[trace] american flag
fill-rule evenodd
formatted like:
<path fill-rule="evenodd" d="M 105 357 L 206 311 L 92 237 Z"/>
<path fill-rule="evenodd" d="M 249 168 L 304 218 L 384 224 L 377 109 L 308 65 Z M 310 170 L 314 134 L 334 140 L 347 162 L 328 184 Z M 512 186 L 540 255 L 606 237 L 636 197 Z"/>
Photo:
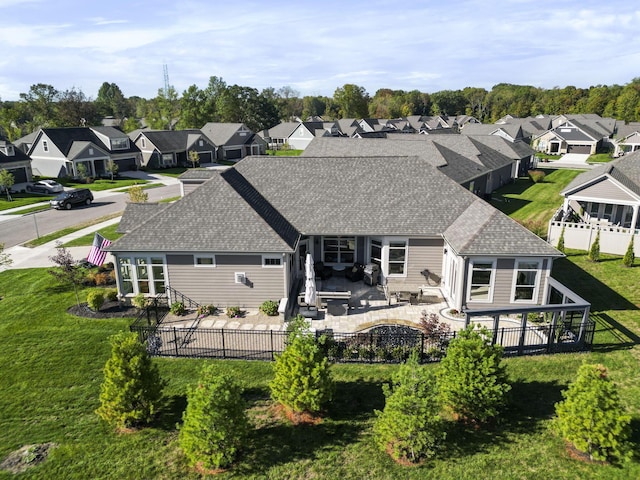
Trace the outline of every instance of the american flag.
<path fill-rule="evenodd" d="M 93 265 L 100 266 L 104 263 L 107 253 L 104 249 L 113 243 L 109 240 L 103 237 L 99 233 L 95 232 L 93 243 L 89 253 L 87 257 L 87 261 Z"/>

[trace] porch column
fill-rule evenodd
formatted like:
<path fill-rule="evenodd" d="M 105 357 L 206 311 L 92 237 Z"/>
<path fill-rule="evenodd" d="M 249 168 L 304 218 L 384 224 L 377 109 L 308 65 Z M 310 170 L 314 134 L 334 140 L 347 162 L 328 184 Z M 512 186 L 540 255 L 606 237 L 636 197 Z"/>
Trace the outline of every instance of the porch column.
<path fill-rule="evenodd" d="M 633 214 L 632 218 L 631 227 L 632 229 L 636 229 L 639 227 L 637 226 L 639 209 L 640 206 L 636 204 L 637 205 L 633 205 Z"/>

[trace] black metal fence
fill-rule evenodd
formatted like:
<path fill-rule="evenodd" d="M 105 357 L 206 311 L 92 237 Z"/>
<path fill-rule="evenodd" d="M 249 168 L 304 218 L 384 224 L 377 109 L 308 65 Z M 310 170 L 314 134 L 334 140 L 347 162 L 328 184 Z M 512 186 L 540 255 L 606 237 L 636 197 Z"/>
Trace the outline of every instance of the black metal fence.
<path fill-rule="evenodd" d="M 272 360 L 275 354 L 282 352 L 286 346 L 287 332 L 270 330 L 241 330 L 201 328 L 180 328 L 160 325 L 154 322 L 154 315 L 162 315 L 161 308 L 156 308 L 152 313 L 131 325 L 130 329 L 138 334 L 141 342 L 146 342 L 149 353 L 154 356 L 187 357 L 234 359 Z M 377 333 L 371 332 L 349 333 L 339 333 L 329 330 L 316 332 L 318 341 L 332 362 L 377 363 L 396 363 L 404 361 L 416 349 L 422 363 L 438 361 L 445 355 L 450 341 L 456 337 L 456 331 L 436 336 L 429 336 L 417 330 L 413 333 Z M 583 325 L 561 324 L 554 327 L 549 324 L 504 328 L 487 331 L 491 342 L 503 346 L 505 356 L 539 354 L 590 350 L 595 330 L 595 323 L 590 320 Z"/>

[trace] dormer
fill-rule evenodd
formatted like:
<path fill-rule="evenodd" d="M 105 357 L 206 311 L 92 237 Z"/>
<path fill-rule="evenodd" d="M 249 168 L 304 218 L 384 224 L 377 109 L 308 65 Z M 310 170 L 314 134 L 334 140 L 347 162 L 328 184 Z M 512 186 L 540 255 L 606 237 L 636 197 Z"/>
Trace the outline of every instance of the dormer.
<path fill-rule="evenodd" d="M 14 156 L 15 154 L 14 146 L 12 144 L 5 142 L 0 142 L 0 151 L 9 157 L 10 156 Z"/>
<path fill-rule="evenodd" d="M 129 149 L 129 138 L 126 136 L 122 137 L 118 137 L 110 139 L 111 146 L 110 150 L 125 150 Z"/>

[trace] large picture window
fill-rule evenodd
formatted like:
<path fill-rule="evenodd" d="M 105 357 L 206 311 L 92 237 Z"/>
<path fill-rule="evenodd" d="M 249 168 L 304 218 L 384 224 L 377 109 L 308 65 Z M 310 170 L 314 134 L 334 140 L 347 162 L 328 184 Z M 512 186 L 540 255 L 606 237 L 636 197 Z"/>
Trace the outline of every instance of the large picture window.
<path fill-rule="evenodd" d="M 334 263 L 341 264 L 353 264 L 355 260 L 355 254 L 356 244 L 355 237 L 323 237 L 323 262 L 330 264 Z"/>
<path fill-rule="evenodd" d="M 539 266 L 539 262 L 535 261 L 517 261 L 517 268 L 515 274 L 513 301 L 535 301 L 537 289 Z"/>
<path fill-rule="evenodd" d="M 492 298 L 492 292 L 494 273 L 494 263 L 490 261 L 474 261 L 471 265 L 471 277 L 469 291 L 469 301 L 482 301 L 489 302 Z"/>
<path fill-rule="evenodd" d="M 154 257 L 138 256 L 133 258 L 127 257 L 122 257 L 118 259 L 119 266 L 121 294 L 136 294 L 140 293 L 154 295 L 165 293 L 165 269 L 163 257 Z"/>

